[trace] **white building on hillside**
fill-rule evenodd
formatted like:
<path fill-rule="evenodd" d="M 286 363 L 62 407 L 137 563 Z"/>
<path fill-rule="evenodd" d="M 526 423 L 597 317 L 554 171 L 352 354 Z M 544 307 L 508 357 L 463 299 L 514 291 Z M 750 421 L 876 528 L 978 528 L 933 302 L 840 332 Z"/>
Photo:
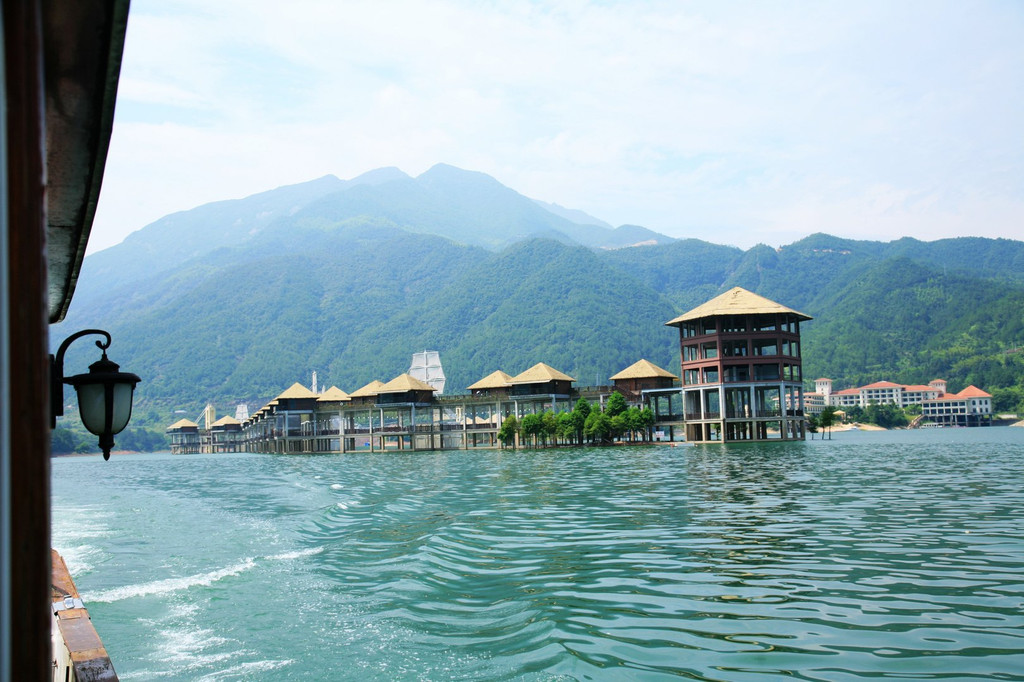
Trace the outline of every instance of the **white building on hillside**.
<path fill-rule="evenodd" d="M 956 394 L 947 394 L 947 384 L 945 380 L 937 379 L 930 381 L 928 385 L 904 385 L 886 381 L 881 381 L 859 387 L 833 391 L 831 380 L 822 378 L 815 381 L 817 393 L 804 395 L 807 411 L 813 413 L 812 403 L 816 400 L 823 400 L 829 405 L 842 409 L 852 407 L 866 407 L 873 402 L 877 404 L 893 404 L 903 408 L 916 404 L 921 405 L 924 419 L 939 424 L 976 426 L 990 424 L 992 416 L 992 396 L 981 389 L 971 386 Z"/>
<path fill-rule="evenodd" d="M 924 401 L 922 405 L 924 418 L 932 423 L 946 425 L 971 426 L 990 425 L 992 417 L 992 396 L 986 392 L 972 385 L 957 394 L 948 394 L 938 398 Z"/>
<path fill-rule="evenodd" d="M 856 406 L 866 407 L 873 402 L 877 404 L 893 404 L 904 408 L 913 404 L 921 404 L 926 400 L 932 400 L 944 396 L 946 384 L 944 380 L 934 380 L 927 385 L 905 385 L 887 381 L 881 381 L 856 388 L 845 389 L 833 392 L 831 388 L 831 381 L 827 379 L 820 379 L 815 382 L 819 393 L 824 393 L 827 397 L 828 404 L 839 408 Z"/>

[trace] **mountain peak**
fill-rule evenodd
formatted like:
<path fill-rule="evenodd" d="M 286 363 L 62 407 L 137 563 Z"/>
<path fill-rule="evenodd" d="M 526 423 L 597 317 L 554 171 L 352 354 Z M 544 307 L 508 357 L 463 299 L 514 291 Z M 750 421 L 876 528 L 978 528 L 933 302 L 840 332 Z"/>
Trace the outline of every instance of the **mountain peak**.
<path fill-rule="evenodd" d="M 449 186 L 489 186 L 493 188 L 500 188 L 513 193 L 515 191 L 507 187 L 491 176 L 482 172 L 465 170 L 448 164 L 438 163 L 420 175 L 415 179 L 420 183 L 428 187 Z"/>
<path fill-rule="evenodd" d="M 396 180 L 407 179 L 411 177 L 398 168 L 393 166 L 388 166 L 365 172 L 348 181 L 348 186 L 363 185 L 377 185 Z"/>

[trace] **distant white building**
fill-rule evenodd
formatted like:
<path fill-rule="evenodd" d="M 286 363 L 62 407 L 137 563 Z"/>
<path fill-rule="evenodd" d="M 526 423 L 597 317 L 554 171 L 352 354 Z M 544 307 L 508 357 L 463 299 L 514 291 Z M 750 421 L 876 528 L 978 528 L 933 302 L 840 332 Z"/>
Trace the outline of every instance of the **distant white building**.
<path fill-rule="evenodd" d="M 857 406 L 866 407 L 873 402 L 877 404 L 892 404 L 903 407 L 938 398 L 945 393 L 945 381 L 935 380 L 926 385 L 906 385 L 885 381 L 881 381 L 856 388 L 832 391 L 832 382 L 827 379 L 819 379 L 815 382 L 819 394 L 825 395 L 829 405 L 841 408 Z"/>
<path fill-rule="evenodd" d="M 822 396 L 827 400 L 832 392 L 832 380 L 827 378 L 820 378 L 815 380 L 815 393 L 816 393 Z"/>
<path fill-rule="evenodd" d="M 923 414 L 924 418 L 933 423 L 947 425 L 970 426 L 987 425 L 991 423 L 992 413 L 992 396 L 986 392 L 972 385 L 957 394 L 950 394 L 934 399 L 927 400 L 922 403 Z"/>
<path fill-rule="evenodd" d="M 817 394 L 805 394 L 805 409 L 810 413 L 814 413 L 813 403 L 822 400 L 827 404 L 841 409 L 851 407 L 866 407 L 873 402 L 877 404 L 893 404 L 903 408 L 916 404 L 921 405 L 924 419 L 934 423 L 956 425 L 978 425 L 990 423 L 992 414 L 992 396 L 973 385 L 956 394 L 947 394 L 947 381 L 940 379 L 931 380 L 928 385 L 904 385 L 886 381 L 880 381 L 860 387 L 833 391 L 831 379 L 816 379 L 815 383 Z"/>
<path fill-rule="evenodd" d="M 805 393 L 803 397 L 804 399 L 804 409 L 806 414 L 816 415 L 821 413 L 828 403 L 827 396 L 817 392 L 815 393 Z"/>

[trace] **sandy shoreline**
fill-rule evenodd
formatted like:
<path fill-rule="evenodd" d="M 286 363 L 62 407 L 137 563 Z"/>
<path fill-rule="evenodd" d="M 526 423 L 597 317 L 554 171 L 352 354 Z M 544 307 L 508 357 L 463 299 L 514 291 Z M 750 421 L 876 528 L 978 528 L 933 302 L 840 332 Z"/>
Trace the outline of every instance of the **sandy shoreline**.
<path fill-rule="evenodd" d="M 833 432 L 837 432 L 853 430 L 872 431 L 884 431 L 889 430 L 883 427 L 871 424 L 866 424 L 855 422 L 854 423 L 833 425 L 830 429 Z M 819 427 L 819 433 L 826 430 Z"/>

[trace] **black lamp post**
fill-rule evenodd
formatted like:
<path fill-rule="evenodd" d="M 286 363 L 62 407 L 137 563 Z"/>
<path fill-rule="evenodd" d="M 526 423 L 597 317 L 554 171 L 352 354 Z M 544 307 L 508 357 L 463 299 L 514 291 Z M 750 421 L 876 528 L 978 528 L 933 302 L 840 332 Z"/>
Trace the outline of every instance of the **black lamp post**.
<path fill-rule="evenodd" d="M 56 417 L 64 414 L 63 403 L 63 383 L 73 386 L 77 394 L 81 419 L 87 429 L 98 437 L 105 461 L 110 458 L 110 449 L 114 446 L 113 436 L 123 430 L 131 418 L 134 387 L 141 380 L 136 374 L 120 372 L 118 365 L 107 358 L 106 350 L 111 344 L 110 334 L 104 330 L 89 329 L 76 332 L 62 342 L 55 356 L 51 356 L 51 396 L 52 426 L 56 426 Z M 105 336 L 106 342 L 96 341 L 96 345 L 102 350 L 102 358 L 91 365 L 88 373 L 65 378 L 63 374 L 63 365 L 65 352 L 72 342 L 83 336 L 92 334 Z"/>

